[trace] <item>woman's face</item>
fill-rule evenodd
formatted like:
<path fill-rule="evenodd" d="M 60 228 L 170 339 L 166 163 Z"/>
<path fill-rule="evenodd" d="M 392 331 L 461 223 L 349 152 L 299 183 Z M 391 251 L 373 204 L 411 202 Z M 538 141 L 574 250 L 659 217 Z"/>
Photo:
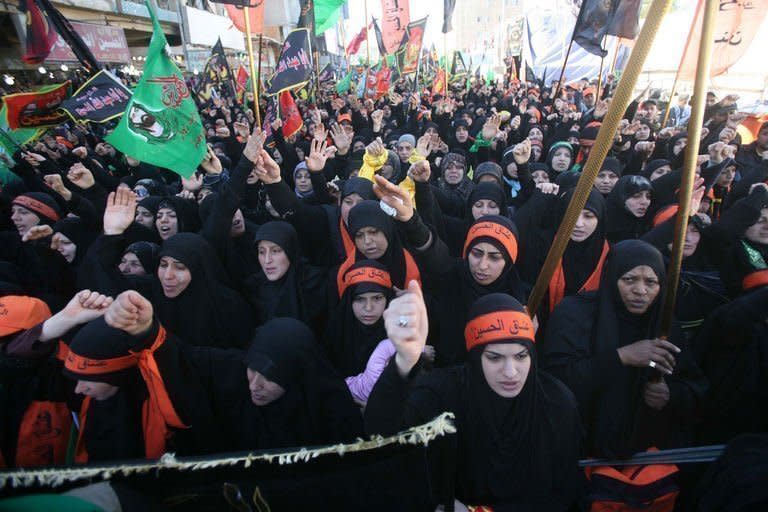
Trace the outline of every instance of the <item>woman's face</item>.
<path fill-rule="evenodd" d="M 312 191 L 312 186 L 311 177 L 309 171 L 305 169 L 301 169 L 295 173 L 295 187 L 297 191 L 304 194 Z"/>
<path fill-rule="evenodd" d="M 683 257 L 686 258 L 692 255 L 696 252 L 697 247 L 701 237 L 701 234 L 697 226 L 691 223 L 687 225 L 686 237 L 685 238 L 683 250 Z"/>
<path fill-rule="evenodd" d="M 355 296 L 352 305 L 353 312 L 357 320 L 367 326 L 375 324 L 382 316 L 387 304 L 386 298 L 384 294 L 380 292 L 366 292 Z"/>
<path fill-rule="evenodd" d="M 52 238 L 52 247 L 63 256 L 68 263 L 72 263 L 76 257 L 77 245 L 62 233 L 55 233 Z"/>
<path fill-rule="evenodd" d="M 570 167 L 571 155 L 570 151 L 566 148 L 561 147 L 556 149 L 554 153 L 553 153 L 551 165 L 553 170 L 560 172 L 566 171 Z"/>
<path fill-rule="evenodd" d="M 510 178 L 517 179 L 518 177 L 518 170 L 516 162 L 510 162 L 506 167 L 506 173 Z"/>
<path fill-rule="evenodd" d="M 446 168 L 443 175 L 443 179 L 450 185 L 455 185 L 459 184 L 462 180 L 464 175 L 464 167 L 457 163 L 450 163 Z"/>
<path fill-rule="evenodd" d="M 644 141 L 650 137 L 651 131 L 650 127 L 642 123 L 635 134 L 635 137 L 637 140 Z"/>
<path fill-rule="evenodd" d="M 492 200 L 488 199 L 481 199 L 472 204 L 472 214 L 473 220 L 477 220 L 481 217 L 489 215 L 500 215 L 500 209 L 496 202 Z"/>
<path fill-rule="evenodd" d="M 172 257 L 168 256 L 163 256 L 160 260 L 158 271 L 158 275 L 165 297 L 172 299 L 177 297 L 185 291 L 191 282 L 192 278 L 191 272 L 186 265 Z"/>
<path fill-rule="evenodd" d="M 598 223 L 598 218 L 596 214 L 590 210 L 586 209 L 583 209 L 580 214 L 577 220 L 571 235 L 571 240 L 575 242 L 582 242 L 589 238 L 593 234 L 597 227 Z"/>
<path fill-rule="evenodd" d="M 344 224 L 347 225 L 349 213 L 352 208 L 358 204 L 363 201 L 363 197 L 356 193 L 351 193 L 344 197 L 341 201 L 340 210 L 340 214 Z"/>
<path fill-rule="evenodd" d="M 683 151 L 687 144 L 687 138 L 683 137 L 677 140 L 676 140 L 674 145 L 672 149 L 674 155 L 678 155 L 681 151 Z"/>
<path fill-rule="evenodd" d="M 306 156 L 302 148 L 298 146 L 295 146 L 294 150 L 295 148 L 296 155 L 299 161 L 304 161 L 305 156 Z"/>
<path fill-rule="evenodd" d="M 671 165 L 662 165 L 653 171 L 650 176 L 650 181 L 653 181 L 671 172 Z"/>
<path fill-rule="evenodd" d="M 481 364 L 484 376 L 488 385 L 495 393 L 504 398 L 515 398 L 520 394 L 526 382 L 531 366 L 531 356 L 527 347 L 518 343 L 492 343 L 485 347 L 481 356 Z"/>
<path fill-rule="evenodd" d="M 535 184 L 544 183 L 549 183 L 549 177 L 548 173 L 544 170 L 535 170 L 531 175 L 532 179 Z"/>
<path fill-rule="evenodd" d="M 176 211 L 169 208 L 159 208 L 155 222 L 156 228 L 161 239 L 165 240 L 178 233 L 178 221 Z"/>
<path fill-rule="evenodd" d="M 354 143 L 352 147 L 353 152 L 355 152 L 365 150 L 365 143 L 359 140 L 355 142 Z"/>
<path fill-rule="evenodd" d="M 537 145 L 533 145 L 531 148 L 531 155 L 532 161 L 536 162 L 540 161 L 542 153 L 542 149 L 541 146 Z"/>
<path fill-rule="evenodd" d="M 730 187 L 734 180 L 736 172 L 735 166 L 729 166 L 722 170 L 717 179 L 717 185 L 725 188 Z"/>
<path fill-rule="evenodd" d="M 13 205 L 11 219 L 15 226 L 20 236 L 24 236 L 30 229 L 40 223 L 40 218 L 34 213 L 22 206 L 18 205 Z"/>
<path fill-rule="evenodd" d="M 468 253 L 467 257 L 470 273 L 475 281 L 479 284 L 485 286 L 489 285 L 496 281 L 502 274 L 506 264 L 504 256 L 500 250 L 492 244 L 485 242 L 481 242 L 472 246 Z"/>
<path fill-rule="evenodd" d="M 647 189 L 634 194 L 625 201 L 625 206 L 635 217 L 640 218 L 644 217 L 651 202 L 651 193 Z"/>
<path fill-rule="evenodd" d="M 469 132 L 467 128 L 463 126 L 461 126 L 456 129 L 455 133 L 456 139 L 459 143 L 463 143 L 466 142 L 469 136 Z"/>
<path fill-rule="evenodd" d="M 364 254 L 366 258 L 376 260 L 382 257 L 385 253 L 388 247 L 388 241 L 383 231 L 373 227 L 362 227 L 355 235 L 355 243 L 357 250 Z"/>
<path fill-rule="evenodd" d="M 762 208 L 759 219 L 745 231 L 745 238 L 753 242 L 761 244 L 768 244 L 768 208 Z"/>
<path fill-rule="evenodd" d="M 98 401 L 103 401 L 115 395 L 119 389 L 119 387 L 106 383 L 100 382 L 78 380 L 74 391 L 76 394 L 80 394 L 91 398 Z"/>
<path fill-rule="evenodd" d="M 252 403 L 257 406 L 265 406 L 281 398 L 285 393 L 285 389 L 278 384 L 268 379 L 257 371 L 247 368 L 246 371 Z"/>
<path fill-rule="evenodd" d="M 612 190 L 619 178 L 614 172 L 608 170 L 604 170 L 599 172 L 597 177 L 595 181 L 595 188 L 604 196 L 609 194 Z"/>
<path fill-rule="evenodd" d="M 147 273 L 137 256 L 131 252 L 126 252 L 122 257 L 118 267 L 122 275 L 135 275 L 137 276 L 146 275 Z"/>
<path fill-rule="evenodd" d="M 286 274 L 290 267 L 291 262 L 283 248 L 277 244 L 266 240 L 263 240 L 258 242 L 258 256 L 259 262 L 264 273 L 269 281 L 278 281 Z"/>
<path fill-rule="evenodd" d="M 630 270 L 620 277 L 617 283 L 618 290 L 625 308 L 631 313 L 637 315 L 644 314 L 654 302 L 660 291 L 661 287 L 658 277 L 651 267 L 644 265 L 640 265 Z"/>
<path fill-rule="evenodd" d="M 534 127 L 529 131 L 528 138 L 533 141 L 543 141 L 543 133 L 538 127 Z"/>

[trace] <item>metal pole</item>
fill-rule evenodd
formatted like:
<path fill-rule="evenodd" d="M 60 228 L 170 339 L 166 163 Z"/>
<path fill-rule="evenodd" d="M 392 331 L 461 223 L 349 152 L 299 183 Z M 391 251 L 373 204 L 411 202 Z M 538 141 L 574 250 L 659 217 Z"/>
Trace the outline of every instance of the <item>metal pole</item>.
<path fill-rule="evenodd" d="M 252 42 L 252 37 L 250 23 L 249 7 L 246 5 L 244 8 L 244 17 L 246 32 L 246 38 L 249 61 L 249 67 L 251 75 L 252 88 L 254 99 L 254 112 L 258 126 L 261 126 L 261 122 L 259 110 L 259 90 L 258 81 L 255 70 Z"/>
<path fill-rule="evenodd" d="M 260 91 L 261 81 L 261 68 L 262 64 L 263 44 L 263 34 L 260 33 L 259 36 L 258 59 L 258 65 L 257 76 L 252 79 L 255 80 L 256 86 L 255 84 L 256 91 Z M 260 103 L 257 99 L 255 102 L 256 109 L 255 111 L 257 123 L 261 128 Z"/>
<path fill-rule="evenodd" d="M 679 196 L 679 208 L 676 216 L 675 233 L 667 276 L 660 327 L 660 336 L 665 338 L 669 335 L 673 318 L 679 277 L 683 256 L 683 249 L 687 228 L 702 128 L 705 105 L 706 90 L 709 78 L 714 37 L 714 27 L 720 0 L 706 0 L 694 87 L 694 100 L 691 109 L 691 117 L 688 126 L 688 143 L 685 149 L 685 158 Z"/>
<path fill-rule="evenodd" d="M 604 64 L 604 57 L 602 57 L 601 60 L 599 71 L 597 86 L 596 90 L 595 99 L 596 102 L 600 100 L 600 93 L 602 81 L 603 68 Z"/>
<path fill-rule="evenodd" d="M 679 74 L 679 68 L 678 68 L 670 93 L 669 100 L 667 105 L 665 111 L 661 124 L 661 128 L 665 128 L 672 108 L 674 95 L 675 95 L 678 82 Z"/>
<path fill-rule="evenodd" d="M 608 111 L 605 117 L 573 195 L 533 289 L 529 297 L 527 306 L 530 316 L 534 316 L 546 292 L 555 269 L 559 264 L 579 215 L 585 204 L 596 177 L 608 152 L 613 145 L 613 138 L 626 109 L 633 97 L 633 90 L 662 21 L 673 0 L 654 0 L 649 10 L 626 69 L 619 83 Z"/>

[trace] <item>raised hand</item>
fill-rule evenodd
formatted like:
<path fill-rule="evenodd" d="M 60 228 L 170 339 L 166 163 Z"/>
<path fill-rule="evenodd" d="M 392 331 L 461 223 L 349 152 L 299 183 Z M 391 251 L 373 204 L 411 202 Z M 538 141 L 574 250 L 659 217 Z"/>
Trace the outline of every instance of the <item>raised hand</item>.
<path fill-rule="evenodd" d="M 68 180 L 75 185 L 84 190 L 91 188 L 96 183 L 92 173 L 82 163 L 76 163 L 71 166 L 67 176 Z"/>
<path fill-rule="evenodd" d="M 397 350 L 395 360 L 399 374 L 403 377 L 407 376 L 418 361 L 425 347 L 428 333 L 428 318 L 421 288 L 416 280 L 409 281 L 407 292 L 390 301 L 389 307 L 384 311 L 385 326 L 388 337 L 392 342 Z"/>
<path fill-rule="evenodd" d="M 370 143 L 366 148 L 366 152 L 373 157 L 378 157 L 382 155 L 387 151 L 382 142 L 380 138 L 377 139 Z"/>
<path fill-rule="evenodd" d="M 432 140 L 431 136 L 429 134 L 425 134 L 418 139 L 415 150 L 418 154 L 427 159 L 431 151 L 430 147 Z"/>
<path fill-rule="evenodd" d="M 335 146 L 336 146 L 339 155 L 343 155 L 347 153 L 351 147 L 352 137 L 346 133 L 342 127 L 338 124 L 334 124 L 331 128 L 331 136 Z"/>
<path fill-rule="evenodd" d="M 543 193 L 543 194 L 556 195 L 559 193 L 559 185 L 552 183 L 545 182 L 543 183 L 537 183 L 535 187 Z"/>
<path fill-rule="evenodd" d="M 411 165 L 408 171 L 408 175 L 416 182 L 422 183 L 426 183 L 429 181 L 431 174 L 431 166 L 427 160 L 421 160 Z"/>
<path fill-rule="evenodd" d="M 610 107 L 610 101 L 611 103 L 610 97 L 609 99 L 597 101 L 594 108 L 593 117 L 596 119 L 600 119 L 604 117 L 607 113 Z"/>
<path fill-rule="evenodd" d="M 50 174 L 43 177 L 45 184 L 54 191 L 63 197 L 66 201 L 70 201 L 72 197 L 72 192 L 68 189 L 67 189 L 63 183 L 62 177 L 58 174 Z"/>
<path fill-rule="evenodd" d="M 255 172 L 256 176 L 265 184 L 270 184 L 277 183 L 281 181 L 280 167 L 265 150 L 262 149 L 259 155 L 259 157 L 256 163 Z"/>
<path fill-rule="evenodd" d="M 324 125 L 321 123 L 317 123 L 314 130 L 313 139 L 316 141 L 323 141 L 323 142 L 327 140 L 328 132 Z"/>
<path fill-rule="evenodd" d="M 21 153 L 25 161 L 31 166 L 35 168 L 39 166 L 42 162 L 46 160 L 46 158 L 38 153 L 28 152 Z"/>
<path fill-rule="evenodd" d="M 383 120 L 384 112 L 381 110 L 374 110 L 371 114 L 371 120 L 375 128 L 376 127 L 380 127 Z"/>
<path fill-rule="evenodd" d="M 135 193 L 126 187 L 118 187 L 116 191 L 109 194 L 103 220 L 104 233 L 107 235 L 117 235 L 121 234 L 134 222 L 137 202 L 137 197 Z"/>
<path fill-rule="evenodd" d="M 46 225 L 38 225 L 30 228 L 25 234 L 22 238 L 22 242 L 27 242 L 42 239 L 53 235 L 53 230 L 50 226 Z"/>
<path fill-rule="evenodd" d="M 249 136 L 250 131 L 249 126 L 247 122 L 235 122 L 233 125 L 236 135 L 245 138 Z"/>
<path fill-rule="evenodd" d="M 726 143 L 719 141 L 708 146 L 708 151 L 710 159 L 710 164 L 717 164 L 721 163 L 724 159 L 724 152 L 726 145 Z"/>
<path fill-rule="evenodd" d="M 410 220 L 414 213 L 414 208 L 409 193 L 405 190 L 387 180 L 379 175 L 375 175 L 373 188 L 374 192 L 379 199 L 396 211 L 395 219 L 402 222 L 406 222 Z"/>
<path fill-rule="evenodd" d="M 149 330 L 152 325 L 153 317 L 153 308 L 151 302 L 135 291 L 131 290 L 119 294 L 106 311 L 105 316 L 105 320 L 108 325 L 114 328 L 122 330 L 134 336 L 141 334 Z"/>
<path fill-rule="evenodd" d="M 531 140 L 526 138 L 515 146 L 513 150 L 513 157 L 517 165 L 522 165 L 526 163 L 530 160 L 531 154 Z"/>
<path fill-rule="evenodd" d="M 486 121 L 482 129 L 482 136 L 484 140 L 489 141 L 495 137 L 498 132 L 501 121 L 498 115 L 494 114 Z"/>
<path fill-rule="evenodd" d="M 190 178 L 186 178 L 182 176 L 181 179 L 183 190 L 188 191 L 194 193 L 198 191 L 202 187 L 203 181 L 203 176 L 195 173 Z"/>
<path fill-rule="evenodd" d="M 697 214 L 699 210 L 702 200 L 706 190 L 704 178 L 697 178 L 694 183 L 689 212 L 689 217 Z"/>
<path fill-rule="evenodd" d="M 267 134 L 261 130 L 259 126 L 255 126 L 253 132 L 248 138 L 246 145 L 243 151 L 243 156 L 253 163 L 256 163 L 263 148 L 263 144 Z"/>
<path fill-rule="evenodd" d="M 211 174 L 216 175 L 221 174 L 222 170 L 222 166 L 221 162 L 217 156 L 214 152 L 212 148 L 209 147 L 205 156 L 203 160 L 200 165 L 204 170 L 207 174 Z"/>
<path fill-rule="evenodd" d="M 113 299 L 96 291 L 91 291 L 86 289 L 77 293 L 61 311 L 60 314 L 75 325 L 86 323 L 103 315 L 109 306 L 113 303 Z"/>
<path fill-rule="evenodd" d="M 328 156 L 326 153 L 327 143 L 323 138 L 323 140 L 313 139 L 311 142 L 309 155 L 305 159 L 309 172 L 319 172 L 324 169 Z"/>
<path fill-rule="evenodd" d="M 277 118 L 270 124 L 271 128 L 274 132 L 281 130 L 283 123 L 281 119 Z"/>

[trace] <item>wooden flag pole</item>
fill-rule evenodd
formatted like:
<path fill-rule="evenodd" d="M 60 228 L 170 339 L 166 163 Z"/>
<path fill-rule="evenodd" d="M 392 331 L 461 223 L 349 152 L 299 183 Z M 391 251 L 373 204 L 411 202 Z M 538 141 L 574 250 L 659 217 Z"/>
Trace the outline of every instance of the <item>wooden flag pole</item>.
<path fill-rule="evenodd" d="M 683 248 L 687 229 L 696 168 L 704 115 L 706 93 L 711 65 L 715 22 L 720 2 L 716 0 L 706 0 L 698 57 L 690 121 L 688 125 L 688 144 L 686 145 L 682 179 L 679 195 L 679 208 L 676 217 L 674 238 L 669 266 L 667 273 L 660 328 L 660 337 L 667 338 L 670 333 L 674 312 L 678 284 L 683 256 Z"/>
<path fill-rule="evenodd" d="M 572 47 L 573 43 L 573 37 L 569 44 L 568 48 L 563 65 L 561 71 L 557 87 L 553 96 L 553 100 L 559 97 L 559 94 L 562 87 L 562 82 L 564 77 L 567 64 Z"/>
<path fill-rule="evenodd" d="M 369 33 L 368 10 L 368 0 L 364 0 L 364 12 L 365 20 L 366 42 L 366 68 L 370 68 L 370 52 Z"/>
<path fill-rule="evenodd" d="M 259 90 L 257 77 L 256 77 L 254 61 L 251 29 L 250 24 L 250 18 L 249 14 L 250 8 L 246 5 L 244 8 L 244 19 L 246 31 L 246 38 L 249 62 L 249 67 L 251 75 L 252 86 L 252 90 L 254 98 L 254 112 L 258 126 L 261 126 L 259 107 Z"/>
<path fill-rule="evenodd" d="M 256 84 L 255 87 L 256 91 L 260 91 L 261 83 L 262 51 L 263 53 L 263 34 L 260 33 L 259 36 L 258 59 L 258 65 L 257 76 L 253 78 Z M 261 126 L 260 104 L 257 101 L 256 116 L 257 125 Z"/>
<path fill-rule="evenodd" d="M 611 66 L 609 73 L 613 74 L 615 71 L 616 63 L 617 65 L 618 54 L 620 50 L 622 44 L 621 42 L 621 38 L 617 38 L 616 51 L 615 51 Z"/>
<path fill-rule="evenodd" d="M 573 195 L 527 303 L 529 314 L 533 317 L 541 304 L 555 270 L 559 264 L 579 215 L 584 206 L 605 158 L 613 145 L 613 138 L 626 109 L 633 97 L 633 91 L 654 39 L 673 0 L 653 0 L 629 61 L 619 83 L 608 111 L 605 117 Z"/>

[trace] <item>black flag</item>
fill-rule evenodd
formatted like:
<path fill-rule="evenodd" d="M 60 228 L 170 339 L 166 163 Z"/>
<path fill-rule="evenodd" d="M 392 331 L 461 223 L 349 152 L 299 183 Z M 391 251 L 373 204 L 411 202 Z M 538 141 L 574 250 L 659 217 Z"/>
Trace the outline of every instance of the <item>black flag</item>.
<path fill-rule="evenodd" d="M 303 28 L 292 31 L 287 37 L 284 43 L 277 63 L 275 72 L 271 78 L 266 94 L 273 95 L 284 91 L 304 86 L 311 78 L 313 66 L 309 43 L 309 29 Z"/>
<path fill-rule="evenodd" d="M 383 39 L 383 35 L 375 17 L 372 17 L 372 22 L 379 51 L 380 55 L 383 56 L 387 55 L 387 51 Z"/>
<path fill-rule="evenodd" d="M 212 49 L 211 55 L 206 63 L 201 80 L 198 86 L 196 93 L 200 101 L 209 101 L 214 91 L 223 96 L 237 97 L 232 84 L 234 79 L 225 54 L 220 38 Z"/>
<path fill-rule="evenodd" d="M 452 19 L 453 13 L 455 8 L 456 0 L 444 0 L 444 17 L 442 29 L 442 33 L 447 33 L 453 31 L 452 23 Z"/>
<path fill-rule="evenodd" d="M 615 11 L 614 15 L 608 28 L 608 34 L 627 39 L 635 39 L 639 31 L 639 21 L 641 5 L 641 0 L 624 0 L 618 2 Z"/>
<path fill-rule="evenodd" d="M 102 123 L 118 117 L 124 113 L 132 94 L 117 78 L 106 70 L 101 70 L 84 84 L 69 98 L 62 103 L 61 108 L 74 120 L 82 123 L 89 122 Z"/>
<path fill-rule="evenodd" d="M 574 29 L 573 40 L 590 53 L 603 57 L 607 54 L 602 45 L 602 41 L 607 34 L 616 10 L 617 0 L 584 0 L 581 7 Z"/>
<path fill-rule="evenodd" d="M 64 40 L 71 48 L 72 51 L 82 65 L 92 73 L 94 73 L 102 69 L 101 65 L 84 42 L 81 37 L 74 29 L 70 23 L 52 4 L 49 0 L 37 0 L 37 2 L 47 16 L 49 21 Z"/>
<path fill-rule="evenodd" d="M 458 51 L 454 51 L 452 64 L 451 67 L 451 76 L 459 77 L 463 76 L 467 74 L 467 67 L 463 59 L 462 53 Z"/>

